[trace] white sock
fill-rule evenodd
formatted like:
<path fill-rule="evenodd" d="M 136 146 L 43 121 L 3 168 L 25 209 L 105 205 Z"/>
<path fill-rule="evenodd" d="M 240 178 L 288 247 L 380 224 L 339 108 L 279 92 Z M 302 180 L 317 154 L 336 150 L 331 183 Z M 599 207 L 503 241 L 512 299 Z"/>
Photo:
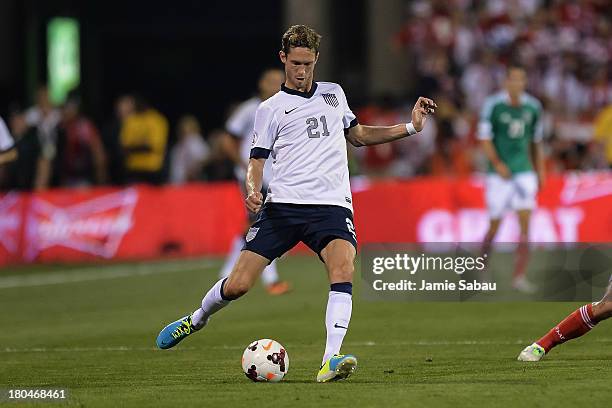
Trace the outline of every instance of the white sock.
<path fill-rule="evenodd" d="M 272 260 L 274 261 L 266 267 L 263 272 L 261 276 L 262 282 L 265 286 L 267 286 L 274 283 L 279 281 L 279 277 L 277 271 L 276 260 Z"/>
<path fill-rule="evenodd" d="M 209 317 L 229 304 L 230 300 L 223 298 L 221 293 L 223 284 L 226 278 L 220 280 L 207 292 L 202 301 L 202 306 L 193 312 L 191 316 L 193 325 L 197 330 L 203 327 L 208 323 Z"/>
<path fill-rule="evenodd" d="M 239 257 L 245 242 L 243 235 L 239 235 L 234 238 L 230 251 L 230 252 L 220 272 L 220 278 L 224 278 L 229 276 L 233 268 Z"/>
<path fill-rule="evenodd" d="M 352 294 L 343 292 L 330 291 L 328 301 L 326 313 L 326 321 L 327 336 L 325 352 L 323 358 L 322 365 L 335 354 L 339 354 L 343 340 L 348 328 L 351 316 L 352 308 Z"/>

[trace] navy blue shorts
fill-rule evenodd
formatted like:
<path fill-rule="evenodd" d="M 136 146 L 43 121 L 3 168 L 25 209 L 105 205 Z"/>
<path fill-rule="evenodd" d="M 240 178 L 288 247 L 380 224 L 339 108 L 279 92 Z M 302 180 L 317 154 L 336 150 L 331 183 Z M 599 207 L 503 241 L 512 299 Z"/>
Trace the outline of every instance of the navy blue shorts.
<path fill-rule="evenodd" d="M 330 205 L 313 205 L 274 203 L 266 203 L 258 214 L 257 219 L 246 235 L 246 243 L 243 249 L 251 251 L 264 257 L 271 261 L 281 256 L 302 241 L 321 258 L 320 252 L 330 242 L 335 239 L 344 239 L 357 248 L 357 244 L 352 212 L 348 209 L 340 206 Z"/>

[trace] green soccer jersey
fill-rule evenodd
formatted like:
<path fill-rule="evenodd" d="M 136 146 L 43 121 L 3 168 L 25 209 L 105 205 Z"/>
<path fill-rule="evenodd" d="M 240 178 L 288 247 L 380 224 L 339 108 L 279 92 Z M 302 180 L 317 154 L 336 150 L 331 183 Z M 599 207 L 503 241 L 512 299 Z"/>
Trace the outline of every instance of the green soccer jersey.
<path fill-rule="evenodd" d="M 540 123 L 541 113 L 541 104 L 536 98 L 525 93 L 520 97 L 520 106 L 511 106 L 509 95 L 505 92 L 500 92 L 487 98 L 481 113 L 478 134 L 480 140 L 491 140 L 500 159 L 509 169 L 512 174 L 533 170 L 530 152 L 530 145 L 532 141 L 541 141 L 542 131 Z M 494 172 L 493 166 L 489 162 L 489 171 Z"/>

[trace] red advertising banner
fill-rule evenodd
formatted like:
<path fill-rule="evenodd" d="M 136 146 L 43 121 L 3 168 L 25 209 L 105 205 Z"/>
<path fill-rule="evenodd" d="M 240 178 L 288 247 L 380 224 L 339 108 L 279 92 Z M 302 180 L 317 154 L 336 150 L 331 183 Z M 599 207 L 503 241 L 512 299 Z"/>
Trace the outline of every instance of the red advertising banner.
<path fill-rule="evenodd" d="M 84 190 L 53 190 L 41 193 L 0 193 L 0 265 L 36 262 L 84 262 L 96 260 L 119 260 L 202 255 L 222 255 L 227 251 L 233 238 L 245 230 L 245 211 L 238 187 L 233 183 L 156 187 L 136 186 L 123 189 L 103 188 Z M 356 179 L 353 185 L 356 227 L 360 243 L 387 242 L 477 242 L 481 240 L 488 226 L 488 216 L 484 205 L 482 176 L 468 179 L 421 178 L 408 181 L 382 181 L 370 182 Z M 530 240 L 534 242 L 612 242 L 612 175 L 608 173 L 570 174 L 550 178 L 539 195 L 538 209 L 533 212 Z M 498 241 L 511 242 L 518 240 L 518 223 L 515 214 L 507 214 L 500 228 Z"/>
<path fill-rule="evenodd" d="M 4 195 L 0 195 L 0 266 L 9 263 L 14 264 L 22 261 L 20 250 L 22 231 L 22 221 L 24 217 L 24 195 L 16 193 L 9 193 Z"/>

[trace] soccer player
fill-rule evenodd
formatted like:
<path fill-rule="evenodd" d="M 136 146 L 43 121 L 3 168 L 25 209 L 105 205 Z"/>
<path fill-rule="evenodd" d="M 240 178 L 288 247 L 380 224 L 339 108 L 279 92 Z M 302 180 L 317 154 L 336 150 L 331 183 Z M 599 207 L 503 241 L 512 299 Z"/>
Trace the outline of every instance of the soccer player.
<path fill-rule="evenodd" d="M 529 253 L 528 242 L 531 211 L 536 205 L 536 194 L 544 179 L 540 142 L 542 138 L 541 113 L 541 105 L 537 99 L 525 92 L 526 84 L 526 72 L 519 66 L 510 66 L 507 70 L 504 90 L 487 98 L 483 107 L 478 128 L 478 136 L 489 163 L 489 173 L 486 178 L 485 197 L 490 219 L 490 226 L 483 243 L 482 253 L 489 253 L 504 213 L 509 210 L 517 211 L 520 228 L 520 238 L 517 248 L 515 265 L 513 275 L 513 288 L 527 293 L 535 291 L 534 287 L 525 277 Z"/>
<path fill-rule="evenodd" d="M 15 160 L 17 157 L 17 150 L 14 144 L 13 138 L 12 138 L 6 125 L 2 118 L 0 116 L 0 165 Z"/>
<path fill-rule="evenodd" d="M 339 355 L 341 345 L 348 328 L 352 309 L 352 284 L 357 243 L 353 222 L 352 203 L 348 172 L 346 141 L 358 147 L 389 142 L 415 134 L 424 127 L 427 115 L 434 112 L 436 105 L 432 100 L 420 96 L 412 111 L 412 123 L 389 126 L 360 126 L 348 105 L 343 89 L 336 83 L 313 81 L 314 71 L 319 55 L 320 35 L 307 26 L 297 25 L 289 28 L 282 38 L 280 58 L 285 68 L 286 79 L 279 92 L 261 104 L 257 110 L 246 183 L 247 194 L 246 207 L 259 216 L 246 235 L 246 244 L 229 277 L 219 280 L 205 295 L 201 304 L 194 312 L 166 326 L 159 334 L 156 345 L 163 349 L 173 347 L 186 337 L 204 327 L 212 315 L 247 293 L 267 265 L 302 241 L 317 254 L 324 264 L 330 281 L 330 287 L 325 320 L 327 332 L 326 345 L 317 381 L 324 382 L 347 378 L 356 369 L 357 361 L 354 355 Z M 273 176 L 264 204 L 261 193 L 263 168 L 270 155 L 273 161 Z"/>
<path fill-rule="evenodd" d="M 572 339 L 580 337 L 588 332 L 597 324 L 601 321 L 612 317 L 612 276 L 609 285 L 605 294 L 601 300 L 591 304 L 587 304 L 577 309 L 554 327 L 545 335 L 534 343 L 524 349 L 518 356 L 518 361 L 526 361 L 530 362 L 539 361 L 554 347 Z"/>
<path fill-rule="evenodd" d="M 258 83 L 258 95 L 251 98 L 240 104 L 226 122 L 226 132 L 230 135 L 225 140 L 224 147 L 226 152 L 235 163 L 235 175 L 238 180 L 242 190 L 246 198 L 246 193 L 244 189 L 246 177 L 246 171 L 249 160 L 256 111 L 259 104 L 275 94 L 278 90 L 279 85 L 284 81 L 284 72 L 279 69 L 268 69 L 263 72 Z M 290 288 L 288 283 L 279 279 L 276 260 L 273 260 L 264 270 L 262 274 L 262 281 L 268 293 L 272 295 L 280 295 L 288 292 Z M 220 277 L 228 277 L 245 244 L 244 234 L 234 237 L 230 253 L 221 270 Z M 263 172 L 263 185 L 262 192 L 264 202 L 268 186 L 272 177 L 272 161 L 267 159 Z M 256 214 L 248 211 L 249 227 L 256 221 Z"/>

